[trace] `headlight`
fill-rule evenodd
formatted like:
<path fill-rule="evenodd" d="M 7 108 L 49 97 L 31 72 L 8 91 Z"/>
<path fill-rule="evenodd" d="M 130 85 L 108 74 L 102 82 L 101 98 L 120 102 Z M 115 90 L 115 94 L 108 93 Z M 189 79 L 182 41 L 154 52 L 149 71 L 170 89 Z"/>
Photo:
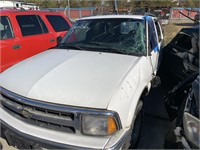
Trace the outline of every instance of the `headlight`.
<path fill-rule="evenodd" d="M 187 139 L 197 147 L 199 147 L 200 133 L 200 120 L 192 115 L 186 112 L 184 114 L 183 121 L 184 131 Z"/>
<path fill-rule="evenodd" d="M 118 129 L 116 122 L 116 121 L 113 117 L 109 116 L 100 116 L 92 115 L 88 115 L 86 116 L 82 116 L 82 133 L 88 135 L 95 135 L 102 136 L 111 135 L 115 133 Z"/>

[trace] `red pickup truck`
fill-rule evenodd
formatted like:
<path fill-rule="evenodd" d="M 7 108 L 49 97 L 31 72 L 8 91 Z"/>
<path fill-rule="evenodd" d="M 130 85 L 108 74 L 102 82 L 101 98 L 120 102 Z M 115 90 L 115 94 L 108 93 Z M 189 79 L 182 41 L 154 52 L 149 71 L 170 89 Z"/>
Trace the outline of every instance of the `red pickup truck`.
<path fill-rule="evenodd" d="M 29 11 L 13 9 L 2 9 L 0 12 L 0 73 L 7 69 L 9 67 L 23 60 L 36 54 L 49 49 L 56 46 L 58 41 L 68 32 L 72 25 L 70 21 L 62 14 L 57 12 L 41 11 Z"/>

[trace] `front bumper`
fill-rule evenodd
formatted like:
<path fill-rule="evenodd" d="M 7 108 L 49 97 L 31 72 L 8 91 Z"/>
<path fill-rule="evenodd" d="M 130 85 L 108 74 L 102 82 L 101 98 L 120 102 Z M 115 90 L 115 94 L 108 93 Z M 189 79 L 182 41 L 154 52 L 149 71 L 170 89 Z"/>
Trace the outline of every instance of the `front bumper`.
<path fill-rule="evenodd" d="M 21 121 L 12 116 L 6 112 L 1 108 L 0 107 L 1 129 L 1 137 L 7 140 L 8 144 L 16 147 L 22 149 L 20 148 L 27 149 L 118 149 L 122 147 L 126 140 L 129 133 L 129 131 L 127 130 L 121 130 L 112 136 L 110 137 L 99 137 L 74 135 L 65 133 L 58 131 L 53 131 L 48 129 L 44 129 L 40 127 L 34 126 Z"/>
<path fill-rule="evenodd" d="M 56 148 L 63 149 L 83 149 L 83 147 L 73 146 L 68 145 L 54 142 L 43 139 L 25 134 L 19 131 L 2 121 L 1 122 L 1 137 L 7 141 L 9 145 L 11 145 L 15 147 L 26 149 L 58 149 Z M 5 144 L 6 146 L 6 143 Z"/>

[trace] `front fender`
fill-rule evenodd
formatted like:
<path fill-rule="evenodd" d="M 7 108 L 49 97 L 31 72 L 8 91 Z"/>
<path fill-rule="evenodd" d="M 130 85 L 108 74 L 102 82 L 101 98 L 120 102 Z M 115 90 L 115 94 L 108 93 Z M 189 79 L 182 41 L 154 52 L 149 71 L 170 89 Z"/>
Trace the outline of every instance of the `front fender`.
<path fill-rule="evenodd" d="M 149 62 L 148 58 L 144 57 L 132 68 L 122 80 L 121 82 L 116 89 L 115 92 L 111 98 L 109 103 L 107 109 L 110 110 L 116 111 L 119 115 L 121 121 L 122 127 L 123 128 L 129 128 L 135 116 L 135 114 L 136 108 L 141 96 L 143 93 L 145 89 L 150 90 L 151 84 L 150 82 L 152 78 L 152 69 L 149 63 Z"/>

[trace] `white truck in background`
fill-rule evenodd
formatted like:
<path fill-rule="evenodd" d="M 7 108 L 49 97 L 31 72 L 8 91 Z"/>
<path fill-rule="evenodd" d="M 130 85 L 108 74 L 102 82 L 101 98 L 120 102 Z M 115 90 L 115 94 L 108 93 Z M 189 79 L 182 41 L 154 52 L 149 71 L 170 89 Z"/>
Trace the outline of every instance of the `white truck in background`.
<path fill-rule="evenodd" d="M 17 1 L 0 1 L 0 8 L 14 8 L 18 9 L 33 10 L 39 10 L 39 6 L 37 6 L 33 3 L 28 3 Z"/>

